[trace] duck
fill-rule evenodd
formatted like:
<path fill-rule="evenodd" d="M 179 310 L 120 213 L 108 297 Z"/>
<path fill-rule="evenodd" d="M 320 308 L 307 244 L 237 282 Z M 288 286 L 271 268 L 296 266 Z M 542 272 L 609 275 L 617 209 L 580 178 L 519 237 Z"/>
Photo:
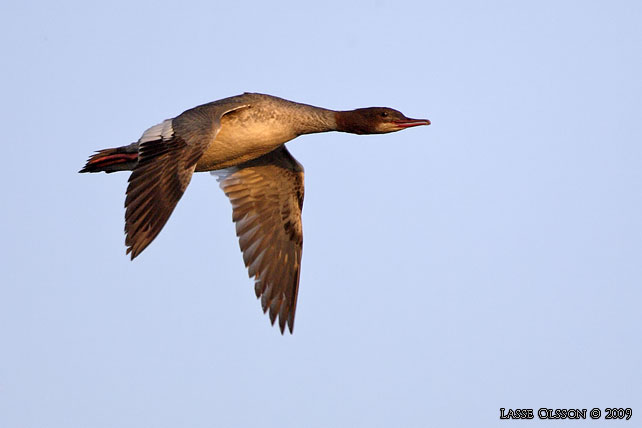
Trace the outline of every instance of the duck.
<path fill-rule="evenodd" d="M 301 267 L 303 240 L 301 216 L 304 196 L 304 168 L 287 150 L 285 143 L 301 135 L 334 131 L 363 135 L 391 133 L 422 125 L 430 125 L 430 120 L 409 118 L 389 107 L 372 107 L 343 111 L 332 110 L 295 102 L 265 94 L 248 92 L 194 107 L 147 129 L 137 141 L 128 145 L 100 150 L 90 156 L 80 173 L 131 171 L 128 181 L 125 202 L 125 237 L 126 252 L 133 260 L 156 238 L 168 220 L 195 172 L 209 172 L 217 177 L 220 187 L 232 204 L 232 216 L 248 276 L 254 279 L 255 296 L 260 299 L 263 312 L 268 313 L 272 325 L 277 321 L 282 335 L 287 327 L 293 333 Z"/>

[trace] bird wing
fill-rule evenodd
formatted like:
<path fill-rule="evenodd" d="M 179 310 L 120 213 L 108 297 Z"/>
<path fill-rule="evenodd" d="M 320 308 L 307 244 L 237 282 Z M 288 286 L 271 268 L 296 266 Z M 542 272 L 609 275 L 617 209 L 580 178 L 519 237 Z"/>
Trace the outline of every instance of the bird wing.
<path fill-rule="evenodd" d="M 224 114 L 247 106 L 247 104 L 231 103 L 211 103 L 188 110 L 177 117 L 163 122 L 147 130 L 138 142 L 138 163 L 129 178 L 125 204 L 126 209 L 125 226 L 127 252 L 133 259 L 147 247 L 162 229 L 188 185 L 198 160 L 216 136 L 220 128 L 220 119 Z"/>
<path fill-rule="evenodd" d="M 284 145 L 271 152 L 238 166 L 211 172 L 219 178 L 220 186 L 232 203 L 233 211 L 233 219 L 245 263 L 250 277 L 254 277 L 256 297 L 261 297 L 263 312 L 268 312 L 273 325 L 278 315 L 280 331 L 284 333 L 286 322 L 291 333 L 293 329 L 299 282 L 302 250 L 302 227 L 301 216 L 304 194 L 304 169 L 288 151 Z"/>

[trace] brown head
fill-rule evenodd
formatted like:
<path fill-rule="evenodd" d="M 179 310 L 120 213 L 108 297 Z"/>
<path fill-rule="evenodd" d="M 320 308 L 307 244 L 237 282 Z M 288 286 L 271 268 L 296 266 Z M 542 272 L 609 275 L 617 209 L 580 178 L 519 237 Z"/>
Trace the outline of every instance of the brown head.
<path fill-rule="evenodd" d="M 372 107 L 368 108 L 363 108 L 350 111 L 342 111 L 336 112 L 335 117 L 338 131 L 359 134 L 375 134 L 395 132 L 410 127 L 424 125 L 430 125 L 430 121 L 426 119 L 412 119 L 405 116 L 400 112 L 391 108 L 381 107 Z"/>

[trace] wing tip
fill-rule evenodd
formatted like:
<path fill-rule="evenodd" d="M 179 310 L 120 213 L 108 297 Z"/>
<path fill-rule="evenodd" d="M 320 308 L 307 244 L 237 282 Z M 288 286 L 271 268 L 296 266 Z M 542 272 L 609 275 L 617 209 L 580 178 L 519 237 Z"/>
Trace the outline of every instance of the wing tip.
<path fill-rule="evenodd" d="M 288 316 L 287 318 L 283 317 L 279 317 L 279 328 L 282 336 L 285 335 L 286 327 L 287 325 L 287 330 L 289 331 L 290 335 L 293 335 L 294 324 L 294 320 L 293 316 Z"/>

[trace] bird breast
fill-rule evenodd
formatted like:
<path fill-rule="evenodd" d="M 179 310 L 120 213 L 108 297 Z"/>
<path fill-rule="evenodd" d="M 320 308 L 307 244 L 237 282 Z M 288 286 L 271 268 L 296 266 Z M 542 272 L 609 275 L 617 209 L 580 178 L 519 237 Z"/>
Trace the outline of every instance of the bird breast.
<path fill-rule="evenodd" d="M 286 142 L 296 137 L 297 133 L 288 118 L 282 117 L 276 111 L 267 111 L 253 106 L 224 115 L 221 119 L 221 127 L 215 139 L 210 145 L 198 162 L 195 171 L 207 171 L 230 167 L 258 157 L 270 152 Z"/>

